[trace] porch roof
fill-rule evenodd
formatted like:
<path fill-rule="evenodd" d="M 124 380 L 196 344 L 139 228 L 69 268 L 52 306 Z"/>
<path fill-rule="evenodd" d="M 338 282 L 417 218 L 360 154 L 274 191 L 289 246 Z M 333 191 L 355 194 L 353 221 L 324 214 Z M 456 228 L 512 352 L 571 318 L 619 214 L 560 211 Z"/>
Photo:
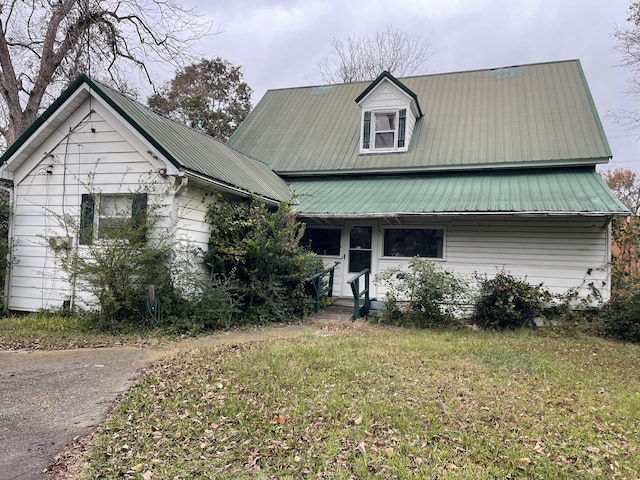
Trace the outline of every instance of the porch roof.
<path fill-rule="evenodd" d="M 410 215 L 511 214 L 552 215 L 623 216 L 629 214 L 628 210 L 615 196 L 593 169 L 576 169 L 559 171 L 536 171 L 462 174 L 420 175 L 389 177 L 351 177 L 336 179 L 301 179 L 292 181 L 290 185 L 298 201 L 297 209 L 302 217 L 358 217 Z"/>

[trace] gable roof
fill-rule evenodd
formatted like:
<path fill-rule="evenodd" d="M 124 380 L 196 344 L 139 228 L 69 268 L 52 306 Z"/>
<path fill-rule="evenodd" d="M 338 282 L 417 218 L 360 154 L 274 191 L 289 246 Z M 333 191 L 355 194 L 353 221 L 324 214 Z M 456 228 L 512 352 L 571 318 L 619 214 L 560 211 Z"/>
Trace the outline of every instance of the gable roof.
<path fill-rule="evenodd" d="M 418 117 L 422 117 L 423 115 L 422 111 L 419 104 L 417 95 L 409 89 L 401 82 L 388 72 L 388 71 L 384 71 L 354 100 L 358 105 L 364 99 L 374 90 L 376 86 L 386 79 L 396 86 L 401 90 L 407 94 L 415 102 L 415 106 L 418 113 Z"/>
<path fill-rule="evenodd" d="M 132 99 L 103 84 L 95 81 L 84 75 L 80 75 L 63 93 L 21 136 L 0 158 L 0 166 L 9 161 L 17 164 L 8 168 L 14 169 L 40 147 L 43 142 L 72 115 L 75 110 L 92 96 L 103 101 L 111 108 L 173 165 L 181 171 L 196 175 L 202 180 L 248 194 L 253 194 L 275 202 L 290 200 L 292 194 L 284 181 L 279 177 L 264 163 L 250 158 L 211 137 L 161 115 Z"/>
<path fill-rule="evenodd" d="M 588 165 L 605 164 L 612 155 L 579 61 L 565 61 L 501 68 L 403 78 L 399 81 L 419 99 L 424 116 L 417 121 L 408 153 L 359 154 L 361 111 L 355 101 L 373 85 L 366 82 L 272 90 L 267 93 L 226 144 L 268 164 L 277 172 L 285 176 L 324 175 L 343 173 L 395 173 Z"/>

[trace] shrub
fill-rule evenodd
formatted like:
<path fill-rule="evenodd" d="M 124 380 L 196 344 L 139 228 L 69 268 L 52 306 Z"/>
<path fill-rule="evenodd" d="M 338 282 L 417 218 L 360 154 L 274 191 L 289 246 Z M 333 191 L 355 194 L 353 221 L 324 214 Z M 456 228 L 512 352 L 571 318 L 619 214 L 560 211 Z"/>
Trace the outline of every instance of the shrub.
<path fill-rule="evenodd" d="M 535 317 L 543 311 L 543 302 L 551 298 L 549 293 L 542 288 L 542 284 L 533 286 L 504 272 L 500 272 L 494 278 L 482 280 L 478 297 L 475 303 L 475 312 L 472 320 L 479 326 L 486 329 L 502 330 L 533 326 Z"/>
<path fill-rule="evenodd" d="M 396 267 L 387 269 L 375 276 L 375 282 L 387 287 L 385 312 L 382 321 L 386 323 L 405 326 L 428 327 L 451 325 L 455 324 L 455 311 L 457 300 L 463 299 L 468 291 L 468 285 L 458 276 L 442 268 L 439 264 L 423 258 L 415 257 L 408 263 L 408 270 Z"/>
<path fill-rule="evenodd" d="M 277 210 L 269 210 L 265 204 L 254 199 L 243 202 L 228 202 L 221 199 L 210 207 L 207 218 L 212 228 L 205 259 L 215 277 L 234 280 L 233 295 L 239 308 L 234 323 L 260 323 L 272 321 L 284 321 L 304 316 L 312 310 L 313 300 L 308 291 L 304 279 L 323 268 L 321 259 L 299 244 L 304 231 L 304 224 L 298 222 L 294 212 L 288 204 L 281 204 Z"/>
<path fill-rule="evenodd" d="M 606 337 L 620 340 L 640 343 L 640 290 L 638 285 L 627 284 L 626 288 L 615 290 L 608 304 L 602 309 L 601 318 L 600 334 Z"/>

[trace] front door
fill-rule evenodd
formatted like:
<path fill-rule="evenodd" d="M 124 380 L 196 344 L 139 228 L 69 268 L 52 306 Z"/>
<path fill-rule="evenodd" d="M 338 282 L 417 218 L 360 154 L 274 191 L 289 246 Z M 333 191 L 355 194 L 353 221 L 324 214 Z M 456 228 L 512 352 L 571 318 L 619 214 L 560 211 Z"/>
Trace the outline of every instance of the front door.
<path fill-rule="evenodd" d="M 348 249 L 347 254 L 345 282 L 367 267 L 371 271 L 372 263 L 372 226 L 348 226 Z M 352 296 L 351 287 L 345 283 L 343 293 L 346 296 Z M 363 280 L 359 283 L 362 285 Z"/>

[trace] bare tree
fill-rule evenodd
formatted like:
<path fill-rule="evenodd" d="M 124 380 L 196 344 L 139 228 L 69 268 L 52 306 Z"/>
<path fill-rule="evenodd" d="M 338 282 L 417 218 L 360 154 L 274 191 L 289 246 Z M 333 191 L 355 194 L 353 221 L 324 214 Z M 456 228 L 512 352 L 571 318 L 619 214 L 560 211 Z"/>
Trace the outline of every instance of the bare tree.
<path fill-rule="evenodd" d="M 629 86 L 626 93 L 636 97 L 640 97 L 640 2 L 636 1 L 629 6 L 627 22 L 629 26 L 622 28 L 615 28 L 614 37 L 617 42 L 614 47 L 614 51 L 618 52 L 622 58 L 620 66 L 628 68 L 632 75 L 629 81 Z M 626 111 L 616 112 L 613 116 L 619 121 L 631 127 L 636 127 L 640 125 L 640 115 L 637 111 L 627 110 Z"/>
<path fill-rule="evenodd" d="M 343 83 L 372 80 L 385 70 L 398 77 L 424 73 L 427 60 L 433 55 L 430 43 L 416 35 L 411 35 L 398 28 L 389 26 L 384 30 L 375 32 L 372 36 L 360 37 L 349 36 L 344 40 L 333 38 L 330 42 L 332 50 L 330 54 L 319 61 L 316 66 L 316 70 L 323 81 L 327 83 Z"/>
<path fill-rule="evenodd" d="M 131 91 L 131 76 L 136 72 L 152 84 L 149 64 L 161 62 L 179 67 L 195 59 L 194 42 L 210 32 L 210 26 L 199 18 L 193 10 L 183 8 L 176 0 L 13 0 L 0 2 L 0 134 L 8 146 L 35 120 L 43 108 L 80 72 L 88 73 L 121 89 Z"/>

